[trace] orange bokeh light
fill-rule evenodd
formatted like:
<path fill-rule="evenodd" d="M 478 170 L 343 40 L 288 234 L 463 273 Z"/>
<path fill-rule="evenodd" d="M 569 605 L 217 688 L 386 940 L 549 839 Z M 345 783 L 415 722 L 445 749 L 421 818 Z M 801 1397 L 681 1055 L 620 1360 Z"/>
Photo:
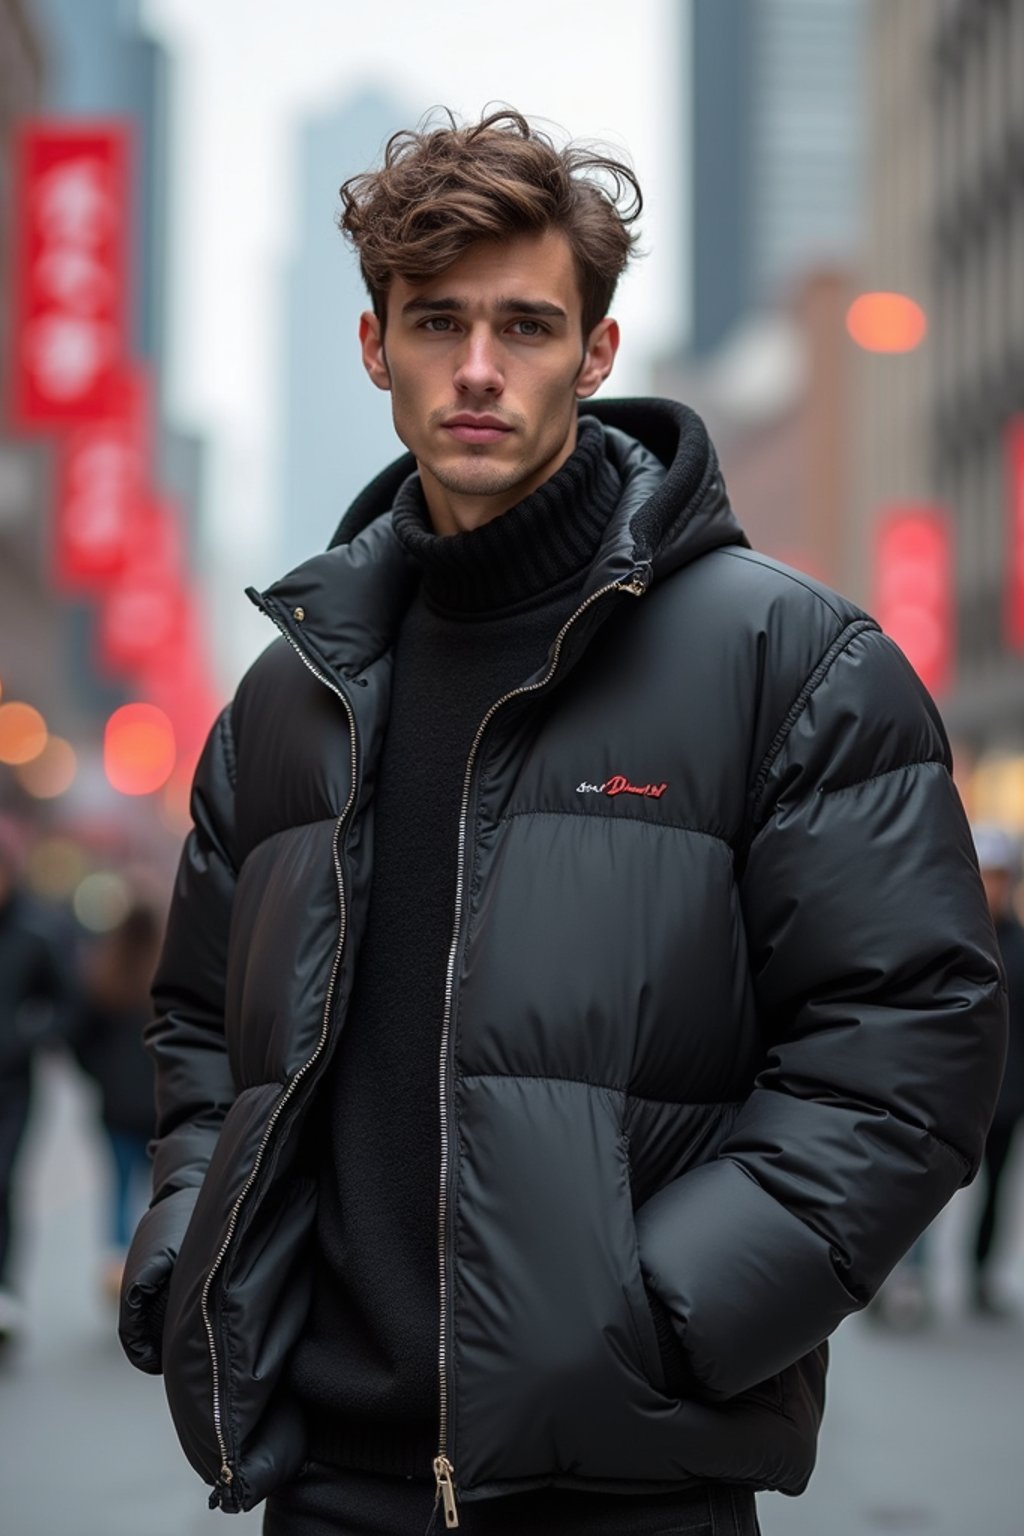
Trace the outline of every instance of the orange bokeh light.
<path fill-rule="evenodd" d="M 899 293 L 878 291 L 861 294 L 849 307 L 846 318 L 847 330 L 853 340 L 865 350 L 884 353 L 904 353 L 914 350 L 926 336 L 927 318 L 921 306 L 908 296 Z"/>
<path fill-rule="evenodd" d="M 0 761 L 12 765 L 18 765 L 28 763 L 41 754 L 46 746 L 48 733 L 45 721 L 39 711 L 27 704 L 19 702 L 0 703 Z"/>
<path fill-rule="evenodd" d="M 77 757 L 70 743 L 57 736 L 50 736 L 42 753 L 18 768 L 17 775 L 24 789 L 35 798 L 44 799 L 55 798 L 66 792 L 74 780 L 77 770 Z"/>
<path fill-rule="evenodd" d="M 138 703 L 124 705 L 113 713 L 107 722 L 104 735 L 104 768 L 110 784 L 124 795 L 146 795 L 159 790 L 171 776 L 176 763 L 176 745 L 173 727 L 169 718 L 161 709 L 149 704 Z"/>

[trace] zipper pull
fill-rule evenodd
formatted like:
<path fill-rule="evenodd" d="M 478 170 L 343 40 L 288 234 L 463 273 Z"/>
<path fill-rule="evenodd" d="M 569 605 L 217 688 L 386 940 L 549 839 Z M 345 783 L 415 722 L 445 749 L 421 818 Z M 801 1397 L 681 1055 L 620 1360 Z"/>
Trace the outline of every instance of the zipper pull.
<path fill-rule="evenodd" d="M 459 1523 L 454 1484 L 454 1468 L 445 1455 L 434 1458 L 433 1466 L 436 1482 L 435 1509 L 439 1499 L 443 1504 L 446 1528 L 451 1529 L 458 1527 Z"/>
<path fill-rule="evenodd" d="M 647 589 L 647 584 L 641 576 L 636 575 L 626 582 L 620 583 L 619 590 L 623 592 L 638 598 L 643 596 Z"/>
<path fill-rule="evenodd" d="M 220 1469 L 218 1479 L 209 1497 L 209 1508 L 212 1510 L 220 1508 L 227 1512 L 231 1512 L 237 1508 L 231 1489 L 233 1481 L 233 1472 L 230 1466 L 225 1462 Z"/>

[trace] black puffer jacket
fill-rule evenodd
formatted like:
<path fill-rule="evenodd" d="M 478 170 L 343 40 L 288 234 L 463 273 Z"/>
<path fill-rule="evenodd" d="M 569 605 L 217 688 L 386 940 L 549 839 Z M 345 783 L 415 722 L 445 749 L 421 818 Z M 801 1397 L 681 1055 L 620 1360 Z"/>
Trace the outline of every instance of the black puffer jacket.
<path fill-rule="evenodd" d="M 488 712 L 466 768 L 458 885 L 438 1079 L 443 1125 L 439 1198 L 439 1452 L 467 1500 L 540 1486 L 652 1491 L 712 1478 L 797 1492 L 810 1474 L 822 1402 L 826 1336 L 870 1296 L 905 1249 L 977 1166 L 1005 1051 L 1005 1002 L 992 932 L 938 717 L 904 659 L 868 617 L 827 589 L 746 549 L 700 421 L 668 402 L 587 405 L 605 423 L 626 487 L 573 617 L 553 642 L 546 668 Z M 206 746 L 155 996 L 159 1113 L 154 1199 L 128 1257 L 121 1336 L 136 1365 L 163 1373 L 183 1448 L 224 1508 L 249 1508 L 297 1470 L 306 1455 L 306 1426 L 280 1380 L 308 1306 L 314 1186 L 300 1129 L 345 1019 L 372 869 L 374 773 L 389 708 L 390 644 L 415 577 L 385 514 L 412 461 L 400 460 L 355 503 L 341 542 L 257 599 L 285 636 L 257 661 Z M 674 1325 L 687 1381 L 667 1383 L 649 1296 Z"/>

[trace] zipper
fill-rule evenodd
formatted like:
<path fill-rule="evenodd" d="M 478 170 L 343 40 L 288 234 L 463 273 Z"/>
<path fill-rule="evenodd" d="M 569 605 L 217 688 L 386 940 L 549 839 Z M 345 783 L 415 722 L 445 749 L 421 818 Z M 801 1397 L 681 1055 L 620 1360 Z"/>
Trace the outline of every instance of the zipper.
<path fill-rule="evenodd" d="M 334 825 L 333 856 L 339 903 L 339 932 L 327 989 L 320 1034 L 312 1054 L 293 1076 L 276 1104 L 265 1129 L 247 1178 L 233 1205 L 224 1238 L 206 1278 L 201 1295 L 201 1311 L 208 1344 L 212 1378 L 212 1415 L 221 1464 L 210 1502 L 210 1508 L 234 1509 L 238 1502 L 233 1486 L 235 1474 L 227 1445 L 221 1398 L 221 1379 L 216 1340 L 209 1309 L 210 1291 L 234 1237 L 242 1207 L 258 1176 L 269 1144 L 281 1116 L 300 1084 L 321 1056 L 329 1037 L 335 991 L 346 937 L 348 912 L 339 847 L 340 832 L 356 798 L 357 751 L 355 718 L 351 705 L 343 690 L 315 665 L 286 628 L 264 604 L 254 591 L 249 596 L 279 630 L 311 673 L 340 699 L 348 716 L 351 753 L 351 781 L 348 799 Z"/>
<path fill-rule="evenodd" d="M 477 729 L 466 764 L 460 808 L 454 921 L 446 974 L 445 995 L 439 1056 L 439 1084 L 441 1151 L 438 1216 L 438 1251 L 440 1310 L 438 1357 L 439 1401 L 439 1447 L 433 1466 L 436 1483 L 435 1504 L 442 1502 L 447 1529 L 459 1526 L 455 1487 L 456 1473 L 448 1454 L 448 1295 L 449 1279 L 448 1188 L 450 1173 L 450 1148 L 448 1118 L 450 1079 L 450 1035 L 456 962 L 460 942 L 466 866 L 466 839 L 473 770 L 483 736 L 494 715 L 511 700 L 547 687 L 559 665 L 566 635 L 583 613 L 610 592 L 616 591 L 639 598 L 646 592 L 648 583 L 638 571 L 630 580 L 610 582 L 590 595 L 569 617 L 555 638 L 547 671 L 536 683 L 521 685 L 500 697 L 488 710 Z"/>

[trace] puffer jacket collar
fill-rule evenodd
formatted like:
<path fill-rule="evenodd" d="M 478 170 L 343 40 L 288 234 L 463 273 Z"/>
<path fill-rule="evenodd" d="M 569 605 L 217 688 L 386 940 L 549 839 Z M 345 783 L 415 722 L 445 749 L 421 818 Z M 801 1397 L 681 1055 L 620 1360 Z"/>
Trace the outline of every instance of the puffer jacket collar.
<path fill-rule="evenodd" d="M 638 580 L 643 588 L 715 547 L 748 543 L 729 505 L 714 450 L 701 419 L 687 407 L 666 399 L 586 402 L 584 409 L 604 424 L 608 446 L 623 479 L 623 493 L 582 588 L 581 601 L 614 584 Z M 390 648 L 418 578 L 418 568 L 396 538 L 389 514 L 399 487 L 416 468 L 412 454 L 405 454 L 380 473 L 353 502 L 336 532 L 330 548 L 308 560 L 262 594 L 249 595 L 285 628 L 301 639 L 302 648 L 339 677 L 354 681 Z"/>

